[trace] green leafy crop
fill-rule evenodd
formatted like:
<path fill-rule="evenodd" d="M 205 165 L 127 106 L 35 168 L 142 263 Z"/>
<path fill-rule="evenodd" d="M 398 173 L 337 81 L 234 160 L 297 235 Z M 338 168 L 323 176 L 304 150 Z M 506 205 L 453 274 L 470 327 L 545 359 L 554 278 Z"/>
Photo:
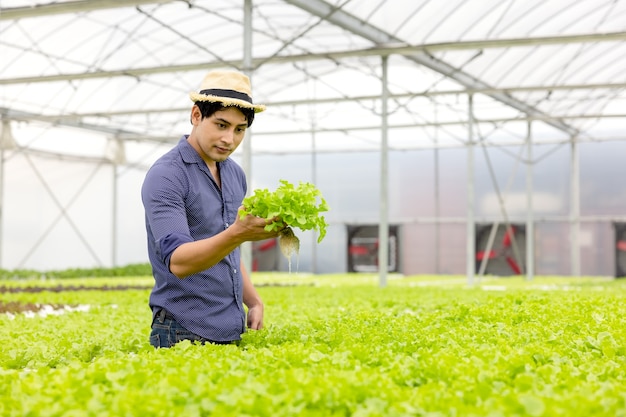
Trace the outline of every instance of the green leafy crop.
<path fill-rule="evenodd" d="M 244 209 L 239 212 L 242 218 L 249 214 L 268 219 L 277 218 L 281 221 L 273 221 L 266 226 L 266 230 L 270 231 L 282 228 L 286 226 L 307 230 L 317 230 L 319 234 L 317 242 L 321 242 L 326 234 L 327 224 L 324 217 L 321 213 L 329 210 L 328 206 L 321 193 L 313 184 L 301 181 L 297 187 L 286 180 L 280 180 L 280 185 L 273 193 L 266 189 L 256 189 L 254 193 L 243 200 Z"/>
<path fill-rule="evenodd" d="M 199 416 L 356 417 L 475 416 L 548 417 L 555 416 L 626 417 L 626 280 L 594 277 L 484 277 L 471 289 L 460 276 L 392 276 L 383 292 L 375 274 L 307 274 L 293 278 L 282 273 L 254 272 L 252 277 L 267 308 L 267 324 L 262 330 L 245 332 L 239 345 L 193 344 L 187 340 L 170 349 L 153 349 L 149 342 L 151 315 L 146 306 L 153 277 L 27 280 L 0 280 L 0 303 L 83 306 L 89 309 L 59 311 L 55 314 L 31 316 L 17 312 L 0 314 L 0 417 L 138 416 L 165 417 L 181 415 Z M 103 290 L 17 292 L 13 289 L 66 288 L 82 285 Z M 113 288 L 121 282 L 135 289 L 123 291 Z"/>

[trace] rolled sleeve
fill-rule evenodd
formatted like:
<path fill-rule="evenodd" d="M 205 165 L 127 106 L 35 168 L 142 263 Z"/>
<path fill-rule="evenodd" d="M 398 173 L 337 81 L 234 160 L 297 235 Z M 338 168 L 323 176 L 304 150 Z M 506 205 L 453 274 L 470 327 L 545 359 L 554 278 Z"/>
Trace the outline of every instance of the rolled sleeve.
<path fill-rule="evenodd" d="M 175 249 L 181 245 L 193 241 L 189 235 L 186 235 L 174 233 L 166 236 L 158 241 L 156 246 L 158 251 L 158 256 L 170 271 L 170 262 L 171 256 Z"/>

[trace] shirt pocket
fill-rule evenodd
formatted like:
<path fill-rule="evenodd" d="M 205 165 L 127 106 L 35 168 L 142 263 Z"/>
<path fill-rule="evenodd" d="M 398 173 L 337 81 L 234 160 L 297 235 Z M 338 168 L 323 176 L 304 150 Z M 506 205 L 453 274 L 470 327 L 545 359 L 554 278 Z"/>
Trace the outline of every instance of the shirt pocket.
<path fill-rule="evenodd" d="M 225 219 L 230 225 L 234 222 L 238 213 L 238 209 L 240 206 L 244 197 L 243 192 L 235 190 L 235 192 L 232 190 L 223 190 L 222 194 L 224 205 L 224 213 Z"/>

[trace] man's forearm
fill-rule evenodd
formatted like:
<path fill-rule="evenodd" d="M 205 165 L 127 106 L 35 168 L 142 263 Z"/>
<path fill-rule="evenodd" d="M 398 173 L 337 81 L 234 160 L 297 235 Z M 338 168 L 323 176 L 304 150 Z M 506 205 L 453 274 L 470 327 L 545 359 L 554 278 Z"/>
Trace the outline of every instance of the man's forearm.
<path fill-rule="evenodd" d="M 215 265 L 219 262 L 242 243 L 228 228 L 225 231 L 209 238 L 183 244 L 174 250 L 170 259 L 170 271 L 179 278 L 184 278 L 195 273 L 205 270 Z"/>

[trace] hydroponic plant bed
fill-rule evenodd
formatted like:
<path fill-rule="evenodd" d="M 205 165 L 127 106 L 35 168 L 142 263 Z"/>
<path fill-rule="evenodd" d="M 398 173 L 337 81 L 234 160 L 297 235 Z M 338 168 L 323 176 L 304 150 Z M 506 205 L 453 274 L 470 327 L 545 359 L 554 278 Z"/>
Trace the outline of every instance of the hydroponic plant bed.
<path fill-rule="evenodd" d="M 58 307 L 53 314 L 15 312 L 0 314 L 0 416 L 373 416 L 626 416 L 626 284 L 621 280 L 589 278 L 484 279 L 470 286 L 463 277 L 391 277 L 386 288 L 379 288 L 375 275 L 311 276 L 295 274 L 253 274 L 266 304 L 266 329 L 245 334 L 240 346 L 193 345 L 185 342 L 172 349 L 154 350 L 148 343 L 150 312 L 147 306 L 149 277 L 122 281 L 129 288 L 112 290 L 120 279 L 104 279 L 34 282 L 0 282 L 0 286 L 58 287 L 84 285 L 91 288 L 68 291 L 15 291 L 0 293 L 0 302 Z"/>

